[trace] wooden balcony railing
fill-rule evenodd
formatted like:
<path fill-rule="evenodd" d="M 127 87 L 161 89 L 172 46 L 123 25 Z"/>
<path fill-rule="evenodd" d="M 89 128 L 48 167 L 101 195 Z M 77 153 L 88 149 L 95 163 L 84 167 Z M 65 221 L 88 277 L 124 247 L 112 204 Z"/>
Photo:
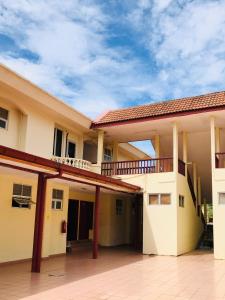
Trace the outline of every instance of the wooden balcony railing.
<path fill-rule="evenodd" d="M 151 159 L 143 160 L 124 161 L 112 162 L 103 162 L 102 165 L 101 174 L 107 176 L 121 175 L 144 174 L 155 173 L 168 172 L 172 172 L 173 170 L 173 158 L 169 157 L 164 158 Z M 183 175 L 185 175 L 185 164 L 180 159 L 178 163 L 179 169 L 179 173 Z"/>
<path fill-rule="evenodd" d="M 219 153 L 216 153 L 215 156 L 215 162 L 216 168 L 225 168 L 225 153 L 223 152 Z"/>

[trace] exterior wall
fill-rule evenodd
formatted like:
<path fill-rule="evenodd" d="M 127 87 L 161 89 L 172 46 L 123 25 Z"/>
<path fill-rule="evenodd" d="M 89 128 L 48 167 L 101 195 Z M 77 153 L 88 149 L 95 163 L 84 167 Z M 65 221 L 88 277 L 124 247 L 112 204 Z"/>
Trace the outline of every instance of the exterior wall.
<path fill-rule="evenodd" d="M 177 196 L 176 187 L 175 174 L 171 172 L 172 173 L 159 173 L 143 175 L 139 175 L 121 176 L 125 181 L 131 183 L 139 185 L 143 188 L 144 199 L 143 208 L 143 253 L 146 254 L 171 255 L 177 255 Z M 149 205 L 148 197 L 149 193 L 167 193 L 171 194 L 171 205 Z"/>
<path fill-rule="evenodd" d="M 213 218 L 214 240 L 214 255 L 216 259 L 225 259 L 225 241 L 224 237 L 225 227 L 225 205 L 221 204 L 219 204 L 219 193 L 224 193 L 225 191 L 225 169 L 215 169 L 213 173 Z"/>
<path fill-rule="evenodd" d="M 99 228 L 100 232 L 99 239 L 99 244 L 102 246 L 115 246 L 123 244 L 130 244 L 131 216 L 131 200 L 126 197 L 118 195 L 107 194 L 102 192 L 100 198 L 100 219 Z M 77 192 L 72 190 L 69 194 L 69 199 L 89 201 L 94 202 L 95 200 L 95 193 L 85 193 Z M 116 215 L 116 199 L 122 199 L 124 202 L 124 211 L 122 215 Z"/>
<path fill-rule="evenodd" d="M 1 192 L 0 207 L 0 243 L 1 247 L 0 256 L 0 263 L 9 261 L 27 259 L 32 257 L 33 240 L 35 213 L 36 205 L 32 204 L 30 209 L 24 208 L 18 208 L 12 207 L 12 201 L 13 183 L 32 185 L 32 201 L 36 202 L 37 180 L 34 176 L 31 178 L 0 172 L 0 188 Z M 68 190 L 68 186 L 56 183 L 50 180 L 47 185 L 45 218 L 43 242 L 43 249 L 42 256 L 45 257 L 55 254 L 65 253 L 66 249 L 66 234 L 61 234 L 61 220 L 67 220 Z M 51 209 L 52 187 L 64 190 L 63 210 L 54 210 Z"/>
<path fill-rule="evenodd" d="M 42 256 L 45 257 L 52 255 L 64 253 L 66 252 L 66 233 L 61 233 L 61 225 L 62 221 L 67 221 L 68 204 L 69 190 L 68 185 L 54 182 L 53 180 L 48 180 L 46 195 L 45 213 L 44 230 L 43 241 Z M 52 196 L 52 188 L 63 190 L 64 191 L 63 200 L 63 205 L 62 210 L 54 210 L 51 208 Z"/>
<path fill-rule="evenodd" d="M 35 205 L 31 205 L 31 209 L 22 208 L 18 208 L 12 207 L 12 201 L 13 183 L 27 184 L 32 186 L 32 199 L 36 199 L 36 180 L 34 179 L 22 178 L 18 176 L 0 173 L 0 189 L 1 193 L 0 206 L 0 243 L 1 247 L 0 256 L 0 263 L 10 261 L 31 258 L 32 254 L 33 238 L 34 225 L 35 211 Z"/>
<path fill-rule="evenodd" d="M 201 219 L 197 216 L 196 209 L 194 205 L 189 187 L 186 178 L 178 173 L 178 198 L 180 193 L 180 195 L 184 196 L 184 207 L 179 207 L 179 201 L 177 201 L 177 220 L 178 218 L 177 225 L 177 229 L 178 239 L 177 237 L 178 245 L 178 255 L 194 250 L 196 247 L 203 231 L 203 225 Z"/>
<path fill-rule="evenodd" d="M 17 149 L 19 148 L 19 136 L 20 118 L 20 114 L 18 110 L 17 110 L 11 105 L 7 102 L 0 99 L 0 106 L 8 110 L 9 112 L 9 118 L 8 127 L 9 128 L 5 129 L 0 128 L 0 137 L 1 145 L 8 146 L 6 147 L 11 147 Z"/>

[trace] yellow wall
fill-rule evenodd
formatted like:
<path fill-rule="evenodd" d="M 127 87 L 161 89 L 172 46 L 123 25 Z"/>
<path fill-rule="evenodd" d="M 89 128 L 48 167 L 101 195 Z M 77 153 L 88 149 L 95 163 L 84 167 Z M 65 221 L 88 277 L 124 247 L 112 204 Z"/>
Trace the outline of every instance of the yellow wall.
<path fill-rule="evenodd" d="M 131 200 L 123 195 L 114 195 L 106 193 L 101 192 L 100 197 L 100 219 L 99 230 L 100 228 L 99 244 L 103 246 L 114 246 L 124 244 L 128 244 L 130 241 L 130 214 Z M 94 202 L 95 200 L 95 193 L 81 193 L 71 190 L 69 194 L 69 199 L 89 201 Z M 123 199 L 124 203 L 124 211 L 123 215 L 119 216 L 116 215 L 116 199 Z"/>
<path fill-rule="evenodd" d="M 1 244 L 0 253 L 0 263 L 9 261 L 25 259 L 32 257 L 33 239 L 35 213 L 36 205 L 31 205 L 31 209 L 23 208 L 16 208 L 12 207 L 12 201 L 13 183 L 32 185 L 32 201 L 36 202 L 36 195 L 37 179 L 33 175 L 32 178 L 15 175 L 1 172 L 0 175 L 0 189 L 1 193 L 0 206 L 0 246 Z M 43 250 L 42 254 L 44 257 L 55 254 L 65 253 L 66 249 L 66 234 L 61 234 L 61 220 L 67 220 L 68 190 L 68 186 L 49 181 L 47 186 L 44 230 L 43 245 Z M 64 190 L 63 210 L 51 210 L 52 187 Z"/>
<path fill-rule="evenodd" d="M 177 209 L 176 187 L 175 180 L 175 176 L 172 172 L 170 173 L 159 173 L 143 175 L 137 175 L 121 176 L 125 181 L 131 183 L 139 185 L 143 188 L 144 197 L 143 208 L 143 253 L 146 254 L 171 255 L 177 255 Z M 171 205 L 149 205 L 148 197 L 149 193 L 171 193 Z"/>
<path fill-rule="evenodd" d="M 178 208 L 177 217 L 177 226 L 178 232 L 177 230 L 178 238 L 177 237 L 178 244 L 178 255 L 188 252 L 195 249 L 198 243 L 203 231 L 203 225 L 201 219 L 197 215 L 196 209 L 194 205 L 189 187 L 187 181 L 185 177 L 179 174 L 178 177 L 178 198 L 180 193 L 180 195 L 184 196 L 184 207 L 179 207 L 179 199 L 177 202 L 177 210 Z"/>
<path fill-rule="evenodd" d="M 22 178 L 18 176 L 14 176 L 6 174 L 1 173 L 0 176 L 0 229 L 0 262 L 4 262 L 9 261 L 29 258 L 32 256 L 33 234 L 34 227 L 35 209 L 35 205 L 31 205 L 31 209 L 23 208 L 18 208 L 12 207 L 12 203 L 13 183 L 32 185 L 32 200 L 36 200 L 36 180 L 34 179 Z"/>
<path fill-rule="evenodd" d="M 213 218 L 214 240 L 214 254 L 215 258 L 220 259 L 225 259 L 225 240 L 224 236 L 225 228 L 225 205 L 221 204 L 219 204 L 219 193 L 225 193 L 225 169 L 215 169 L 215 170 L 213 174 Z"/>

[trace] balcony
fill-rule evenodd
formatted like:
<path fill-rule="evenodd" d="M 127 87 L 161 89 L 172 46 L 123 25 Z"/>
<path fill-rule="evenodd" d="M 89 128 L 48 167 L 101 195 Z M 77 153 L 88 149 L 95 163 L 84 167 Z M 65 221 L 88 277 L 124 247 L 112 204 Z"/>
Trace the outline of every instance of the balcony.
<path fill-rule="evenodd" d="M 52 159 L 54 161 L 63 164 L 78 168 L 86 170 L 90 170 L 91 168 L 91 162 L 81 159 L 66 157 L 61 157 L 53 156 Z"/>
<path fill-rule="evenodd" d="M 173 170 L 173 158 L 168 157 L 170 158 L 160 158 L 156 159 L 138 160 L 129 161 L 107 162 L 103 162 L 101 168 L 101 174 L 107 176 L 125 175 L 142 174 L 160 173 L 165 172 L 172 172 Z M 182 160 L 178 160 L 178 167 L 179 173 L 185 176 L 185 164 Z"/>

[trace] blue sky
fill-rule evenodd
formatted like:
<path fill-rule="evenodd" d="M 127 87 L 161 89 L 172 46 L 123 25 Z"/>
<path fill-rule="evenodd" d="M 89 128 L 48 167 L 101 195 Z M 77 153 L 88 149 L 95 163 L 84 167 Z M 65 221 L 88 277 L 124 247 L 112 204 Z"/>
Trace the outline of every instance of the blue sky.
<path fill-rule="evenodd" d="M 107 110 L 181 97 L 194 95 L 221 90 L 225 90 L 225 1 L 209 0 L 70 0 L 63 1 L 58 0 L 0 0 L 0 61 L 27 78 L 82 112 L 93 118 Z"/>

